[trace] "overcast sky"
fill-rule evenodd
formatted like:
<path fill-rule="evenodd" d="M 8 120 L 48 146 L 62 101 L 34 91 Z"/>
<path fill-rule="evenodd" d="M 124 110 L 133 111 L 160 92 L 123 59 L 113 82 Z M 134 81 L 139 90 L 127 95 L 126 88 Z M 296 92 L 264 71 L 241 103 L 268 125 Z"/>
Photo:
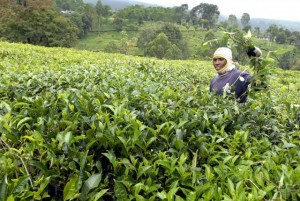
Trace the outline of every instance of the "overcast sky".
<path fill-rule="evenodd" d="M 296 21 L 300 21 L 300 10 L 298 4 L 299 0 L 137 0 L 137 1 L 155 4 L 171 7 L 175 6 L 179 6 L 183 4 L 188 4 L 190 9 L 197 5 L 201 3 L 208 3 L 218 5 L 220 11 L 222 15 L 226 15 L 233 14 L 240 18 L 244 12 L 250 14 L 250 18 L 256 18 L 279 19 Z"/>

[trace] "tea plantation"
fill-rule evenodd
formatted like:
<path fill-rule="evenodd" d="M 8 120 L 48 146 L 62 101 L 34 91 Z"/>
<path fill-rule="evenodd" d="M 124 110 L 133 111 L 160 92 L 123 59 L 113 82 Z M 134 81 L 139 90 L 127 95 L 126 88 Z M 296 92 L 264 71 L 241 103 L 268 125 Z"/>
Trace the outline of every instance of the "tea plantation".
<path fill-rule="evenodd" d="M 300 200 L 300 71 L 285 71 L 269 66 L 273 70 L 270 79 L 269 94 L 264 91 L 251 91 L 246 104 L 241 106 L 235 99 L 218 97 L 209 92 L 209 81 L 215 74 L 211 62 L 205 61 L 167 61 L 114 54 L 108 54 L 59 48 L 49 48 L 19 44 L 0 42 L 0 170 L 0 200 L 65 200 L 121 200 L 149 201 L 154 200 L 178 201 L 219 200 Z M 251 72 L 248 66 L 240 67 Z"/>

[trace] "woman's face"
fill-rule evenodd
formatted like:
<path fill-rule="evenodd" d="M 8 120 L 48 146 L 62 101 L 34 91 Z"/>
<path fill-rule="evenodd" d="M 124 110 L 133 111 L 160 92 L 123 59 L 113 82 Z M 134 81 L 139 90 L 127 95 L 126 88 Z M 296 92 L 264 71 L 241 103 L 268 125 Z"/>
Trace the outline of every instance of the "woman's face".
<path fill-rule="evenodd" d="M 213 58 L 213 64 L 214 68 L 218 71 L 222 69 L 226 64 L 227 62 L 225 58 L 220 57 L 218 58 Z"/>

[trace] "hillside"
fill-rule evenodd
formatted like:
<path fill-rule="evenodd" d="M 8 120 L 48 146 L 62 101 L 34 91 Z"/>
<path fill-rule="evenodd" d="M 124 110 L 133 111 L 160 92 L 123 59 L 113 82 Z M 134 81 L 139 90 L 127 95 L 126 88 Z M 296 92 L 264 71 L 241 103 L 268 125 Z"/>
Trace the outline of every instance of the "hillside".
<path fill-rule="evenodd" d="M 97 33 L 89 33 L 86 37 L 81 39 L 73 48 L 79 49 L 83 49 L 93 51 L 98 51 L 109 52 L 106 47 L 111 47 L 113 43 L 118 45 L 119 49 L 114 50 L 114 52 L 120 52 L 121 48 L 121 41 L 125 40 L 129 42 L 128 50 L 127 54 L 138 56 L 138 55 L 143 56 L 143 51 L 137 47 L 136 41 L 141 36 L 140 31 L 130 31 L 126 31 L 126 38 L 122 33 L 115 31 L 105 31 L 108 30 L 112 30 L 111 26 L 103 26 L 103 31 L 100 35 Z M 203 29 L 196 30 L 192 27 L 188 28 L 181 26 L 180 29 L 182 33 L 182 38 L 186 41 L 188 45 L 188 49 L 189 59 L 199 59 L 200 55 L 199 53 L 201 50 L 204 38 L 207 31 Z M 281 44 L 271 43 L 265 40 L 260 39 L 256 39 L 255 42 L 256 45 L 263 49 L 265 54 L 268 54 L 268 52 L 273 52 L 278 59 L 284 54 L 292 50 L 295 46 L 285 44 Z M 141 30 L 145 27 L 149 26 L 151 23 L 146 22 L 138 28 Z M 216 31 L 215 34 L 220 37 L 224 34 L 222 32 Z M 206 55 L 206 58 L 210 58 L 211 52 Z M 124 27 L 124 30 L 127 30 L 127 27 Z M 132 28 L 129 25 L 129 30 Z M 274 64 L 277 66 L 279 64 Z"/>
<path fill-rule="evenodd" d="M 300 22 L 298 21 L 279 20 L 273 19 L 275 20 L 270 19 L 256 18 L 251 18 L 250 23 L 252 27 L 260 27 L 260 29 L 263 33 L 270 25 L 275 24 L 286 29 L 288 29 L 292 31 L 300 31 Z M 129 6 L 135 5 L 152 6 L 161 6 L 159 5 L 153 4 L 149 4 L 142 2 L 137 1 L 139 0 L 101 0 L 102 4 L 110 6 L 113 10 L 119 10 Z M 221 14 L 219 20 L 223 21 L 228 19 L 228 16 L 224 15 Z M 85 3 L 89 3 L 96 4 L 97 0 L 84 0 Z"/>
<path fill-rule="evenodd" d="M 209 81 L 215 74 L 210 62 L 202 61 L 167 61 L 116 54 L 108 54 L 62 48 L 50 48 L 21 44 L 0 42 L 0 65 L 1 69 L 0 92 L 1 101 L 0 106 L 0 183 L 2 200 L 67 200 L 245 200 L 299 200 L 300 150 L 300 106 L 299 102 L 300 80 L 300 72 L 273 69 L 269 94 L 264 91 L 250 91 L 247 103 L 240 106 L 233 97 L 218 97 L 208 91 Z M 251 70 L 246 65 L 240 69 Z"/>

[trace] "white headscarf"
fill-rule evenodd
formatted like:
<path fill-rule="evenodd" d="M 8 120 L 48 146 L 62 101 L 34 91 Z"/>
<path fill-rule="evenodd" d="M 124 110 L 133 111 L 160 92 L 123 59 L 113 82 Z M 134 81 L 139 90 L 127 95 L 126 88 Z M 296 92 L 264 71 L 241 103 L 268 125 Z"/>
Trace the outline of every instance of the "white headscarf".
<path fill-rule="evenodd" d="M 213 58 L 225 58 L 227 62 L 225 66 L 216 72 L 219 72 L 217 73 L 222 74 L 226 72 L 230 71 L 235 68 L 235 65 L 233 64 L 232 57 L 232 53 L 231 49 L 230 49 L 226 47 L 222 47 L 218 48 L 215 52 L 213 56 Z"/>

